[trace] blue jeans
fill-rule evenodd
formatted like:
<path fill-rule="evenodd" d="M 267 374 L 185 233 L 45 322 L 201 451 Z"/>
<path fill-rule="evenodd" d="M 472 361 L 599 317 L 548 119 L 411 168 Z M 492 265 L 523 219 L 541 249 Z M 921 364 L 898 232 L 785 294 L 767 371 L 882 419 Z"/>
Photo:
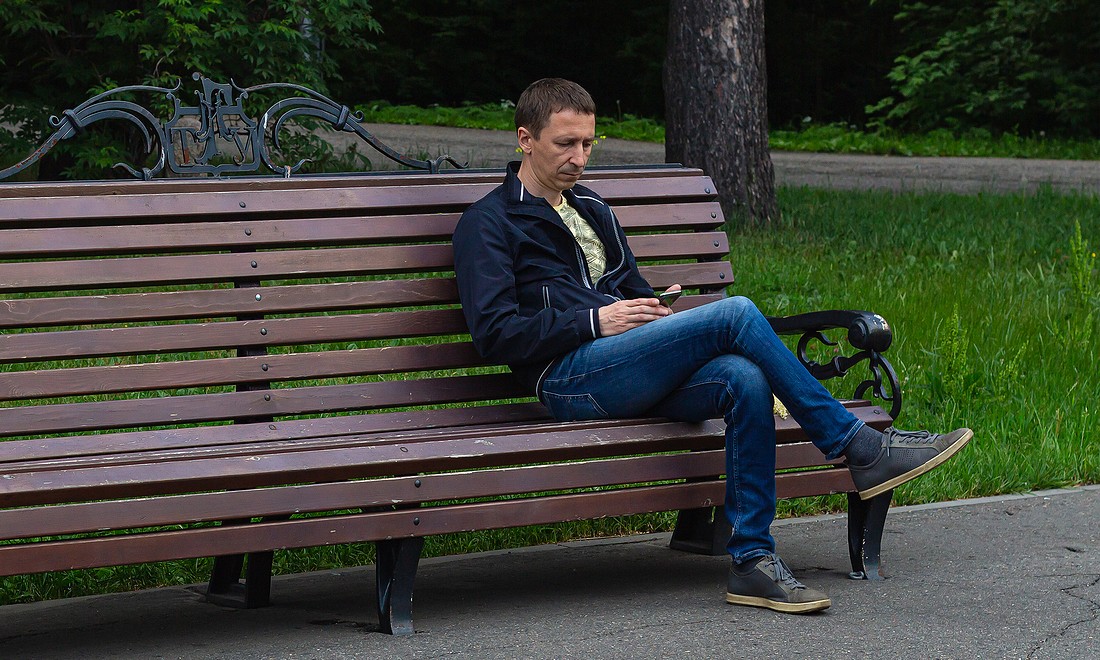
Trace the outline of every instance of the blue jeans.
<path fill-rule="evenodd" d="M 741 562 L 776 551 L 770 527 L 775 515 L 775 431 L 772 394 L 781 400 L 812 441 L 830 459 L 838 456 L 863 424 L 832 397 L 784 345 L 752 302 L 745 297 L 734 297 L 676 313 L 618 335 L 596 339 L 559 358 L 542 381 L 541 400 L 558 420 L 577 420 L 657 415 L 680 421 L 700 421 L 721 416 L 725 418 L 726 478 L 725 512 L 734 531 L 727 548 L 735 561 Z"/>

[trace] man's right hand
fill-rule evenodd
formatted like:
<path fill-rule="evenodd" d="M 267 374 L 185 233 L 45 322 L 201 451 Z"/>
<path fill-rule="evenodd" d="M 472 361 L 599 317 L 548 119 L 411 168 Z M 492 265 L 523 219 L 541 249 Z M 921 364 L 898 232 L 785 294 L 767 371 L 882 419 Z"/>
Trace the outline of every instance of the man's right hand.
<path fill-rule="evenodd" d="M 672 313 L 670 309 L 661 305 L 657 298 L 639 298 L 619 301 L 598 309 L 601 336 L 611 336 L 623 333 Z"/>

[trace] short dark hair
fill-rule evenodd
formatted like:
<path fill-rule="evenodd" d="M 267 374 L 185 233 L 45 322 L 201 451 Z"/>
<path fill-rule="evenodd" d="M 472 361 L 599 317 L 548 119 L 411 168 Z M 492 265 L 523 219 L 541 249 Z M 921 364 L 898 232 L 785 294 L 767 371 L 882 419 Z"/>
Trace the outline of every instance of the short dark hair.
<path fill-rule="evenodd" d="M 525 127 L 537 139 L 543 128 L 547 127 L 551 115 L 564 110 L 571 110 L 582 115 L 595 115 L 595 104 L 589 93 L 577 83 L 559 78 L 543 78 L 529 85 L 517 100 L 514 118 L 516 128 Z"/>

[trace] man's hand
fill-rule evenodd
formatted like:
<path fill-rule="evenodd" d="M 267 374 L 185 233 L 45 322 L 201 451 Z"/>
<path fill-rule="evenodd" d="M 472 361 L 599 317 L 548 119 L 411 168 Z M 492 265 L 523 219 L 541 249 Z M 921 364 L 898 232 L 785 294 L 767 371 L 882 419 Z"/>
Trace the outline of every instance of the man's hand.
<path fill-rule="evenodd" d="M 622 300 L 598 309 L 601 336 L 611 336 L 623 333 L 672 313 L 670 309 L 661 305 L 657 298 L 638 298 L 640 299 Z"/>

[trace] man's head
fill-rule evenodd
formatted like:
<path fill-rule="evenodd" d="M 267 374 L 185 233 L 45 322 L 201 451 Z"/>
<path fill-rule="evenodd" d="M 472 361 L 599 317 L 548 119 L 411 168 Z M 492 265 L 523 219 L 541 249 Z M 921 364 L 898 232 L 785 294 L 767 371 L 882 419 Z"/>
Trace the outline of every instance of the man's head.
<path fill-rule="evenodd" d="M 529 85 L 519 98 L 514 115 L 516 129 L 525 128 L 536 138 L 541 137 L 541 132 L 549 122 L 551 115 L 568 109 L 580 115 L 595 115 L 595 104 L 592 98 L 584 88 L 573 82 L 558 78 L 543 78 Z"/>
<path fill-rule="evenodd" d="M 515 117 L 519 146 L 524 155 L 519 174 L 521 181 L 531 193 L 545 198 L 552 203 L 558 203 L 562 191 L 572 187 L 583 172 L 595 140 L 595 105 L 590 95 L 576 83 L 560 79 L 549 78 L 536 81 L 525 90 L 517 103 Z"/>

